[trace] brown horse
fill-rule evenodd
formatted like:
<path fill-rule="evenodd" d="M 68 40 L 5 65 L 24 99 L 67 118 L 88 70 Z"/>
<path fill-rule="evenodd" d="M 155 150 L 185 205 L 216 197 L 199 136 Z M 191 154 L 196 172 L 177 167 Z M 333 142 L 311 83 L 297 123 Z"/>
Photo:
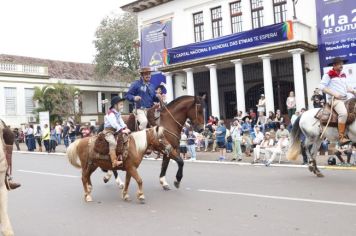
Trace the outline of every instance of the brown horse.
<path fill-rule="evenodd" d="M 8 192 L 6 188 L 5 183 L 6 174 L 8 167 L 4 148 L 6 143 L 3 136 L 7 136 L 5 135 L 4 134 L 4 129 L 8 129 L 5 124 L 1 119 L 0 122 L 0 221 L 2 225 L 2 227 L 1 231 L 3 235 L 8 236 L 14 235 L 7 211 L 7 204 Z"/>
<path fill-rule="evenodd" d="M 77 140 L 68 147 L 67 154 L 69 161 L 73 166 L 82 169 L 82 181 L 85 193 L 84 197 L 87 202 L 92 201 L 91 193 L 92 189 L 92 185 L 90 177 L 93 172 L 99 167 L 106 170 L 122 170 L 126 171 L 126 177 L 125 186 L 121 196 L 125 200 L 129 200 L 129 196 L 127 192 L 131 176 L 135 179 L 138 185 L 137 197 L 139 201 L 143 202 L 145 198 L 143 193 L 142 184 L 142 180 L 137 171 L 145 153 L 149 146 L 158 146 L 169 145 L 164 139 L 164 128 L 156 126 L 148 129 L 130 134 L 128 140 L 128 154 L 124 162 L 123 166 L 112 168 L 111 160 L 108 155 L 99 155 L 94 151 L 94 147 L 96 136 L 92 137 L 89 137 Z M 79 158 L 80 164 L 77 162 Z"/>

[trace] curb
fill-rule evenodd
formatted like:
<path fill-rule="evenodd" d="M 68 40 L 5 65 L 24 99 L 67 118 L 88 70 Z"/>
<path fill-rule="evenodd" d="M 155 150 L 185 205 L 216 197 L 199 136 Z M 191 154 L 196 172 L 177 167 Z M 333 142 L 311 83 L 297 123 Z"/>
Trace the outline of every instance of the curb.
<path fill-rule="evenodd" d="M 210 164 L 230 165 L 243 166 L 248 166 L 265 167 L 265 165 L 261 163 L 252 164 L 248 162 L 238 162 L 218 161 L 196 160 L 194 161 L 190 160 L 185 160 L 185 162 L 189 163 Z M 356 171 L 356 166 L 347 167 L 337 166 L 318 166 L 319 169 L 334 170 L 343 170 Z M 39 152 L 17 151 L 13 151 L 14 153 L 27 154 L 45 155 L 62 156 L 66 156 L 66 154 L 64 153 L 55 153 Z M 306 165 L 290 164 L 272 164 L 268 167 L 277 167 L 298 168 L 308 168 L 308 166 Z M 153 158 L 149 157 L 151 158 L 143 158 L 143 160 L 152 161 L 159 161 L 162 159 L 157 159 Z M 169 161 L 174 162 L 174 159 Z"/>

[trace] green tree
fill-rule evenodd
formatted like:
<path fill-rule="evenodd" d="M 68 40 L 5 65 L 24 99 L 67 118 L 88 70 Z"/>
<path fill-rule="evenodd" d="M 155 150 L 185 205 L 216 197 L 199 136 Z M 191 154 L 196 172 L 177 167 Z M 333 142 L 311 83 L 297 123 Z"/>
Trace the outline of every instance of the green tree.
<path fill-rule="evenodd" d="M 42 87 L 35 87 L 33 99 L 37 104 L 37 107 L 34 112 L 37 114 L 42 111 L 49 111 L 50 115 L 50 121 L 52 122 L 57 120 L 61 120 L 75 114 L 75 104 L 74 106 L 75 96 L 78 94 L 79 90 L 73 86 L 66 84 L 60 83 L 56 84 Z"/>
<path fill-rule="evenodd" d="M 125 14 L 116 15 L 112 17 L 107 17 L 102 21 L 95 34 L 96 38 L 94 43 L 97 53 L 95 57 L 96 68 L 96 72 L 100 77 L 106 76 L 114 70 L 119 70 L 119 73 L 123 75 L 122 78 L 134 79 L 138 75 L 139 61 L 139 55 L 136 41 L 138 37 L 137 16 L 129 13 L 123 13 Z"/>

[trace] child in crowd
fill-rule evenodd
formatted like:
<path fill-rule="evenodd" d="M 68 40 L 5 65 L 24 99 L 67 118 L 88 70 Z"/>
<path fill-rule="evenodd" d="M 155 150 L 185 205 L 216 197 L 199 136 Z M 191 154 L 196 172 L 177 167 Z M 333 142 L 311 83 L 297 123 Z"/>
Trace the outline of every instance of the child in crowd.
<path fill-rule="evenodd" d="M 194 161 L 196 160 L 196 149 L 195 151 L 196 146 L 195 144 L 196 136 L 194 135 L 192 130 L 189 130 L 189 133 L 187 141 L 187 148 L 191 156 L 191 160 Z"/>

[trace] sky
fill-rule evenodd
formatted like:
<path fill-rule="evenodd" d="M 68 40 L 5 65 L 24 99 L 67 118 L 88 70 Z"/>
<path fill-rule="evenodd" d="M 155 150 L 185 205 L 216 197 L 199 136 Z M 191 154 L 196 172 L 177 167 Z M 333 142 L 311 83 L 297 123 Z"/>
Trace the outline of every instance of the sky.
<path fill-rule="evenodd" d="M 102 19 L 106 16 L 116 14 L 122 12 L 119 7 L 125 0 L 0 0 L 0 54 L 8 54 L 66 61 L 92 63 L 94 59 L 95 49 L 93 42 L 95 38 L 94 34 Z"/>

